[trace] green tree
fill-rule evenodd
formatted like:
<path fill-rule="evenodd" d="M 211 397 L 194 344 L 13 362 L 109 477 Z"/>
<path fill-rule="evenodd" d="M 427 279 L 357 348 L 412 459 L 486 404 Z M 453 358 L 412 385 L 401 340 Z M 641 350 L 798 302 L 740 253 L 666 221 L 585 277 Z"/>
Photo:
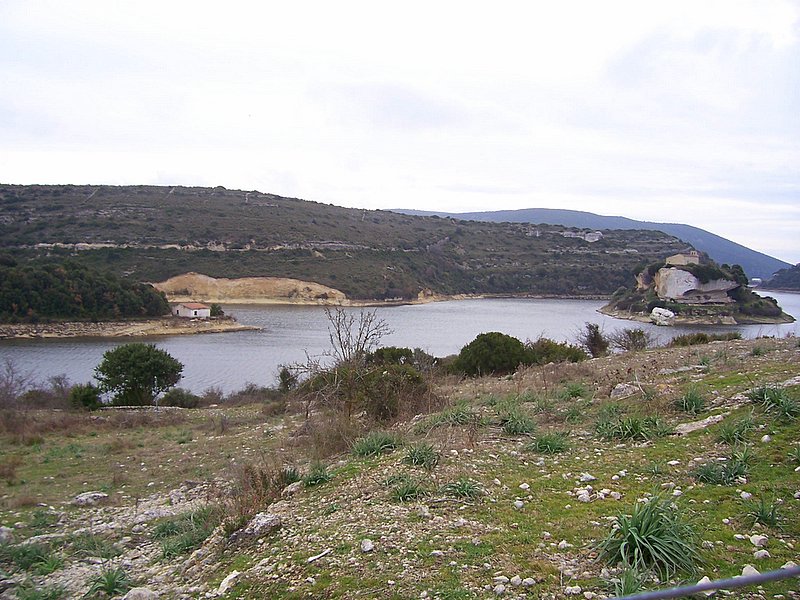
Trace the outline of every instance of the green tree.
<path fill-rule="evenodd" d="M 455 369 L 468 375 L 482 375 L 512 373 L 521 365 L 531 364 L 531 357 L 520 340 L 509 335 L 498 332 L 481 333 L 471 342 L 462 348 L 454 364 Z"/>
<path fill-rule="evenodd" d="M 143 406 L 152 404 L 159 395 L 177 384 L 182 374 L 183 364 L 164 351 L 157 348 L 153 344 L 130 343 L 105 352 L 102 361 L 95 369 L 95 378 L 99 381 L 102 391 L 114 393 L 113 403 L 117 405 Z"/>

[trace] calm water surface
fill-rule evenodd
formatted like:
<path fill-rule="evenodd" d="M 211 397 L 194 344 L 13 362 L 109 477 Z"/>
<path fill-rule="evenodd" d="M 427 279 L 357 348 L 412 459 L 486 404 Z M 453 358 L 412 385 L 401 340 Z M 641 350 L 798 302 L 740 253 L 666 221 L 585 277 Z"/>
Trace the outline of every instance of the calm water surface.
<path fill-rule="evenodd" d="M 663 343 L 677 334 L 700 330 L 718 332 L 738 330 L 746 337 L 800 335 L 799 324 L 716 327 L 663 328 L 610 318 L 596 312 L 604 303 L 600 301 L 574 300 L 483 299 L 444 302 L 421 305 L 379 308 L 377 315 L 388 323 L 393 333 L 383 340 L 383 345 L 419 347 L 436 356 L 452 355 L 481 332 L 500 331 L 524 340 L 544 336 L 560 341 L 574 342 L 578 332 L 586 321 L 600 323 L 606 333 L 629 327 L 642 327 L 652 331 Z M 327 322 L 322 308 L 301 306 L 224 306 L 225 310 L 244 324 L 260 326 L 263 330 L 202 335 L 153 338 L 149 340 L 184 363 L 184 376 L 179 385 L 198 393 L 215 385 L 228 392 L 240 389 L 248 382 L 274 386 L 280 365 L 304 360 L 307 353 L 312 356 L 320 355 L 329 347 Z M 131 340 L 85 339 L 55 340 L 0 340 L 0 363 L 9 358 L 19 370 L 40 382 L 54 375 L 66 374 L 72 382 L 86 382 L 92 380 L 92 373 L 105 351 Z M 800 294 L 774 293 L 786 312 L 800 319 Z"/>

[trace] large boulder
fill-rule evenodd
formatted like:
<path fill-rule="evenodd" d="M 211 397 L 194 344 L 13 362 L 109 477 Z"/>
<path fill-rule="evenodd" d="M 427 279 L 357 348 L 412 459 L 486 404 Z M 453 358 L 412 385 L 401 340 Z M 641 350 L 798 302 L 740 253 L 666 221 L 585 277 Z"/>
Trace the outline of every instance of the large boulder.
<path fill-rule="evenodd" d="M 650 320 L 655 324 L 661 326 L 668 326 L 673 324 L 675 319 L 676 314 L 666 308 L 654 307 L 650 315 Z"/>

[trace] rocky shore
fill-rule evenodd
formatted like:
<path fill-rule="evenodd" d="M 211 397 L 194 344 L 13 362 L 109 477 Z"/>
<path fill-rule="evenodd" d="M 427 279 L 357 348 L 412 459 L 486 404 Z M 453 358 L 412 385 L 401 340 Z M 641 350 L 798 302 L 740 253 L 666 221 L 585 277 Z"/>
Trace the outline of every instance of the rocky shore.
<path fill-rule="evenodd" d="M 260 328 L 240 324 L 231 317 L 220 317 L 208 319 L 184 319 L 170 316 L 154 319 L 131 321 L 91 322 L 67 322 L 36 324 L 0 324 L 0 339 L 53 338 L 88 337 L 143 337 L 167 335 L 179 335 L 254 330 Z"/>

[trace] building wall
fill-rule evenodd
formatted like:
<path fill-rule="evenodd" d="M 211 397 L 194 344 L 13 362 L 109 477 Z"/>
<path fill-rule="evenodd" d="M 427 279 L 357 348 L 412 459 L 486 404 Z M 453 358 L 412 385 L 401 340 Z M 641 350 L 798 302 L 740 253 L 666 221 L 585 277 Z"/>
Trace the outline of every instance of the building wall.
<path fill-rule="evenodd" d="M 175 316 L 191 318 L 210 318 L 210 309 L 191 309 L 187 308 L 182 305 L 174 306 L 173 313 Z"/>

